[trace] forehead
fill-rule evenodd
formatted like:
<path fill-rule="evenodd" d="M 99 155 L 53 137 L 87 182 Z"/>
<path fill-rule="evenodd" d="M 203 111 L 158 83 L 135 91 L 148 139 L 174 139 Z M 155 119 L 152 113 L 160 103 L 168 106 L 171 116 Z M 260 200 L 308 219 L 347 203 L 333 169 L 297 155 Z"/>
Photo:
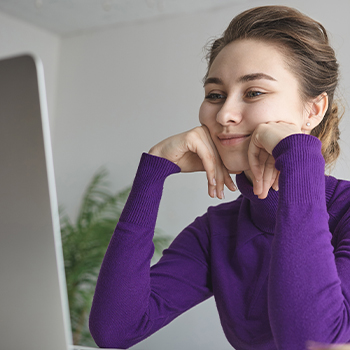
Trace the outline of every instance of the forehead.
<path fill-rule="evenodd" d="M 280 49 L 279 50 L 275 44 L 249 39 L 245 39 L 232 42 L 224 47 L 219 53 L 211 65 L 208 76 L 212 76 L 223 75 L 226 77 L 257 73 L 259 72 L 274 76 L 275 79 L 289 76 L 289 77 L 293 76 L 289 70 L 286 62 L 286 58 Z"/>

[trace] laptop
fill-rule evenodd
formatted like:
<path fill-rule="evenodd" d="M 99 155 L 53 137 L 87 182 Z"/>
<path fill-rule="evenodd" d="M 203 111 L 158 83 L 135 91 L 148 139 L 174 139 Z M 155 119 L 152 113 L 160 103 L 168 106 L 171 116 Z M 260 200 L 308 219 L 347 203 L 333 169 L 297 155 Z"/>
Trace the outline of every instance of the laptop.
<path fill-rule="evenodd" d="M 0 246 L 0 348 L 6 350 L 36 350 L 40 349 L 61 350 L 80 350 L 93 348 L 79 346 L 73 346 L 65 279 L 59 220 L 48 119 L 43 68 L 41 61 L 36 57 L 28 55 L 0 59 Z"/>

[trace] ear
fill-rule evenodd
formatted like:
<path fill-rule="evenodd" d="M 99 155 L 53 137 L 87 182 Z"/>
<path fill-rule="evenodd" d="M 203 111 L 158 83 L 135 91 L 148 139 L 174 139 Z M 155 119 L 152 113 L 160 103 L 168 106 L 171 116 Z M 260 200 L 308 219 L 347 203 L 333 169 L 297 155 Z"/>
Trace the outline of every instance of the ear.
<path fill-rule="evenodd" d="M 308 103 L 308 110 L 304 118 L 304 122 L 302 130 L 306 133 L 310 133 L 312 129 L 314 129 L 322 120 L 328 108 L 328 96 L 326 92 L 325 92 L 313 99 Z"/>

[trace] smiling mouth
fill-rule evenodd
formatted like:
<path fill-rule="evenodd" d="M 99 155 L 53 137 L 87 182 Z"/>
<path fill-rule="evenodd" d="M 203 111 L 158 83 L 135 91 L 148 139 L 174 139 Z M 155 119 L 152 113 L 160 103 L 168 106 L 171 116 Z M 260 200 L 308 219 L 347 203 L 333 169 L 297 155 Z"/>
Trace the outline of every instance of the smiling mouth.
<path fill-rule="evenodd" d="M 220 142 L 223 146 L 230 146 L 238 144 L 245 141 L 247 139 L 251 136 L 250 134 L 246 135 L 242 135 L 224 135 L 218 136 L 218 138 Z"/>

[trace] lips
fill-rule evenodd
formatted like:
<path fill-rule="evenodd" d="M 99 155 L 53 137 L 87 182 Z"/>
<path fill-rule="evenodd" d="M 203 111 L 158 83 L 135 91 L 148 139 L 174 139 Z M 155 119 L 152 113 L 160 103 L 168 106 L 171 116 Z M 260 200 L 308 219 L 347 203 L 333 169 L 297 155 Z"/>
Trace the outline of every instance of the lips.
<path fill-rule="evenodd" d="M 250 137 L 250 134 L 219 134 L 218 137 L 219 140 L 222 145 L 225 146 L 235 145 L 240 143 L 243 142 Z"/>

